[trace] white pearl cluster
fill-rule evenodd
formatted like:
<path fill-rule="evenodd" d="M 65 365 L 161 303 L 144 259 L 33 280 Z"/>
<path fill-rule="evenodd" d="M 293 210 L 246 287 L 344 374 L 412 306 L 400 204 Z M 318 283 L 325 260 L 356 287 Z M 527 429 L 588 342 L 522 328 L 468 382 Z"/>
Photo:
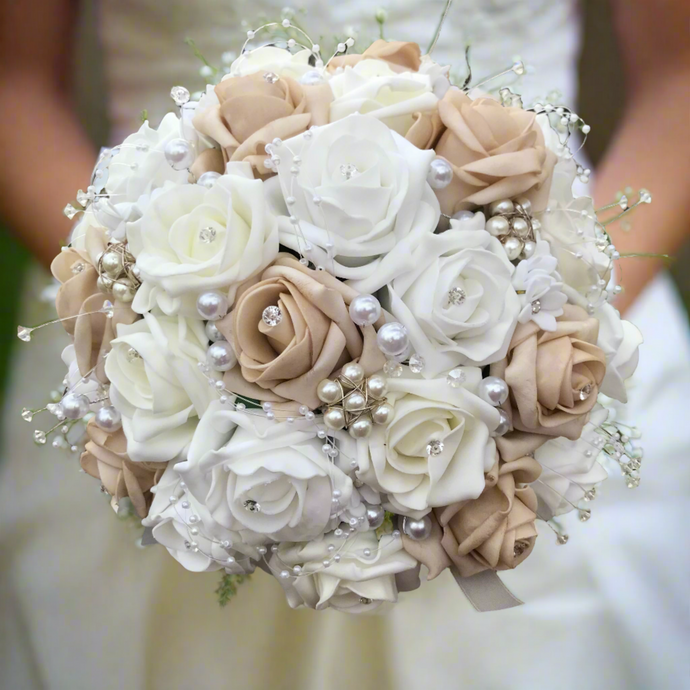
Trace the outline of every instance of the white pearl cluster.
<path fill-rule="evenodd" d="M 107 248 L 98 258 L 96 267 L 99 275 L 97 282 L 98 289 L 105 294 L 110 295 L 119 301 L 127 303 L 132 301 L 141 283 L 139 270 L 135 263 L 134 257 L 128 250 L 126 243 L 111 240 Z"/>
<path fill-rule="evenodd" d="M 496 201 L 489 205 L 487 215 L 486 230 L 501 241 L 507 256 L 509 260 L 527 259 L 534 255 L 536 248 L 535 233 L 540 227 L 539 221 L 532 217 L 532 205 L 528 198 L 521 197 L 513 200 L 507 199 Z"/>

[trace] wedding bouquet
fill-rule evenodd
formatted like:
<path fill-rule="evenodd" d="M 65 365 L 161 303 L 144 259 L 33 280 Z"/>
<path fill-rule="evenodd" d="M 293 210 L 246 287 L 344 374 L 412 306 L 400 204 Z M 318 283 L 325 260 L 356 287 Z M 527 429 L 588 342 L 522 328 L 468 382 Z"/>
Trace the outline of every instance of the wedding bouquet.
<path fill-rule="evenodd" d="M 249 32 L 246 44 L 223 78 L 195 99 L 180 85 L 170 91 L 177 108 L 154 129 L 146 122 L 120 145 L 101 154 L 90 187 L 64 210 L 78 221 L 69 242 L 53 263 L 59 319 L 73 339 L 64 352 L 64 389 L 44 408 L 58 419 L 50 430 L 34 432 L 36 443 L 71 448 L 121 516 L 134 512 L 145 528 L 142 544 L 161 544 L 184 567 L 194 572 L 221 571 L 225 593 L 258 567 L 277 578 L 291 606 L 365 613 L 420 585 L 420 566 L 431 580 L 448 567 L 476 608 L 483 610 L 519 604 L 495 574 L 522 564 L 535 547 L 538 520 L 567 540 L 557 517 L 574 510 L 585 522 L 607 463 L 619 465 L 630 488 L 638 485 L 641 450 L 632 446 L 639 432 L 616 422 L 611 399 L 626 402 L 625 381 L 636 367 L 640 333 L 609 304 L 617 292 L 611 266 L 618 255 L 590 198 L 573 196 L 573 181 L 590 173 L 576 164 L 570 143 L 590 129 L 575 112 L 547 101 L 524 108 L 520 97 L 503 87 L 496 97 L 469 85 L 451 86 L 449 72 L 413 43 L 378 40 L 356 55 L 348 38 L 328 61 L 306 35 L 285 19 L 286 40 L 253 47 L 270 24 Z M 618 215 L 651 198 L 643 189 L 634 204 L 623 197 L 607 207 Z M 19 327 L 19 338 L 29 341 L 35 328 Z M 519 75 L 525 68 L 518 62 L 508 72 Z M 28 422 L 41 410 L 23 410 Z"/>

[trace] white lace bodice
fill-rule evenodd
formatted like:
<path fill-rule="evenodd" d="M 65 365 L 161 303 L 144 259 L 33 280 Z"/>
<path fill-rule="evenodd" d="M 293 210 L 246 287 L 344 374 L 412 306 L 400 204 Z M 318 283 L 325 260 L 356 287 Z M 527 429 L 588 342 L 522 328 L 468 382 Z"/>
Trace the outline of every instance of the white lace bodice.
<path fill-rule="evenodd" d="M 114 141 L 120 141 L 137 126 L 139 114 L 145 108 L 155 124 L 172 106 L 168 91 L 174 84 L 183 84 L 193 91 L 204 86 L 198 69 L 201 65 L 183 39 L 193 38 L 201 52 L 214 64 L 220 65 L 222 52 L 240 49 L 246 30 L 268 20 L 279 19 L 285 0 L 196 0 L 190 3 L 179 0 L 102 0 L 100 10 L 100 30 L 105 53 L 105 64 Z M 471 62 L 475 78 L 487 76 L 508 67 L 519 55 L 530 69 L 519 89 L 528 99 L 543 96 L 555 88 L 563 93 L 565 102 L 575 102 L 576 66 L 580 30 L 575 0 L 455 0 L 433 56 L 437 61 L 454 66 L 461 75 L 464 70 L 464 49 L 468 42 L 472 45 Z M 318 41 L 330 35 L 352 35 L 352 31 L 364 41 L 378 38 L 378 27 L 373 16 L 376 5 L 360 0 L 334 2 L 307 0 L 295 6 L 297 21 Z M 387 38 L 417 41 L 424 51 L 431 40 L 445 1 L 397 0 L 389 6 L 385 32 Z"/>

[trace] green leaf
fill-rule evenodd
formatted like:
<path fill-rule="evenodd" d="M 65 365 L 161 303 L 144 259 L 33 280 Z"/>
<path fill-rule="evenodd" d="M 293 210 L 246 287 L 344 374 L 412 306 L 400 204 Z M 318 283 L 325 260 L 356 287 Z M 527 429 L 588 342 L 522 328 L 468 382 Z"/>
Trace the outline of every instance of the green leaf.
<path fill-rule="evenodd" d="M 230 601 L 232 597 L 236 595 L 237 591 L 237 586 L 250 579 L 250 575 L 238 574 L 224 574 L 215 592 L 218 596 L 219 605 L 224 608 Z"/>

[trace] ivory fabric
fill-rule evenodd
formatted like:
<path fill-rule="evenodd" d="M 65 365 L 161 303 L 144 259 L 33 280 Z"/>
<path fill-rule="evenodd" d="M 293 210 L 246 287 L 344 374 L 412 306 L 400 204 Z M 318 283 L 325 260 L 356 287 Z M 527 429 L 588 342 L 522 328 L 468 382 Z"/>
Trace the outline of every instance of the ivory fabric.
<path fill-rule="evenodd" d="M 350 318 L 348 306 L 358 293 L 325 271 L 317 271 L 304 266 L 292 257 L 283 256 L 261 274 L 257 282 L 248 283 L 239 289 L 236 304 L 231 313 L 218 323 L 218 327 L 227 338 L 231 339 L 238 358 L 238 366 L 226 373 L 225 382 L 229 390 L 257 399 L 278 402 L 292 400 L 314 409 L 321 404 L 316 394 L 318 384 L 351 361 L 360 362 L 367 376 L 379 371 L 386 360 L 376 344 L 376 329 L 384 323 L 383 315 L 374 326 L 357 327 Z M 278 306 L 283 316 L 276 326 L 267 325 L 262 318 L 263 311 L 269 306 Z"/>
<path fill-rule="evenodd" d="M 544 136 L 534 114 L 519 108 L 505 107 L 492 98 L 479 98 L 472 100 L 461 91 L 450 89 L 439 104 L 439 115 L 446 129 L 434 150 L 452 165 L 455 175 L 450 185 L 438 192 L 442 212 L 450 216 L 462 209 L 523 195 L 529 198 L 535 211 L 542 211 L 547 205 L 550 182 L 557 156 L 545 146 Z"/>

